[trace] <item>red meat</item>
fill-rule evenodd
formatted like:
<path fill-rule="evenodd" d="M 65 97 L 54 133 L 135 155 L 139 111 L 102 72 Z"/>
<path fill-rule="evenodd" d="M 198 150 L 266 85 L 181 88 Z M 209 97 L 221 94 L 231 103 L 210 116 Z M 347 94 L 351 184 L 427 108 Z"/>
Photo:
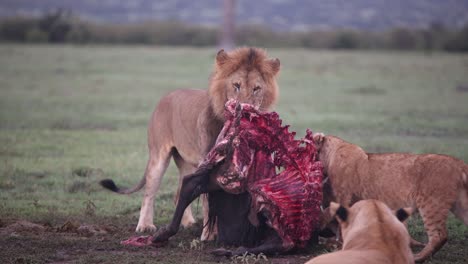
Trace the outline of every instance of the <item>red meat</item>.
<path fill-rule="evenodd" d="M 304 247 L 314 231 L 318 226 L 322 199 L 322 164 L 317 159 L 317 155 L 311 131 L 307 130 L 305 137 L 299 140 L 294 140 L 295 132 L 288 131 L 288 126 L 282 126 L 282 122 L 275 112 L 265 113 L 259 111 L 250 105 L 238 103 L 232 100 L 226 104 L 225 116 L 227 120 L 214 146 L 199 166 L 198 171 L 208 171 L 215 176 L 216 183 L 226 192 L 234 194 L 249 192 L 252 198 L 249 219 L 254 226 L 258 223 L 257 214 L 262 213 L 267 219 L 267 224 L 275 230 L 282 240 L 282 245 L 285 250 L 295 247 Z M 153 237 L 134 237 L 122 242 L 122 244 L 140 246 L 152 244 Z"/>
<path fill-rule="evenodd" d="M 322 200 L 322 163 L 318 161 L 311 130 L 307 130 L 306 136 L 299 140 L 294 140 L 295 132 L 289 132 L 288 126 L 282 126 L 282 122 L 276 112 L 264 113 L 259 111 L 250 105 L 237 103 L 231 100 L 226 105 L 225 115 L 227 120 L 214 146 L 200 166 L 201 167 L 222 163 L 220 168 L 216 172 L 216 180 L 220 187 L 227 192 L 236 194 L 247 191 L 251 194 L 253 202 L 252 208 L 254 216 L 257 212 L 262 212 L 268 217 L 268 224 L 277 231 L 282 240 L 284 248 L 303 247 L 319 223 L 320 207 Z"/>

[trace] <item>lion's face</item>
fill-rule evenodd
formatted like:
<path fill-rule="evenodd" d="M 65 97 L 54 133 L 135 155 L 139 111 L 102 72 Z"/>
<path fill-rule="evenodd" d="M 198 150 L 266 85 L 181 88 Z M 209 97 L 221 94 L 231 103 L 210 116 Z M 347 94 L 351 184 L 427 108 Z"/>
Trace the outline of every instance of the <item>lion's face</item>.
<path fill-rule="evenodd" d="M 265 91 L 268 89 L 266 82 L 263 79 L 261 75 L 257 70 L 253 70 L 249 72 L 244 69 L 240 69 L 230 76 L 225 80 L 226 94 L 227 100 L 231 99 L 235 99 L 243 103 L 247 103 L 253 105 L 257 108 L 263 107 L 268 108 L 268 106 L 262 105 Z"/>
<path fill-rule="evenodd" d="M 263 111 L 270 109 L 278 97 L 278 86 L 276 81 L 276 77 L 280 68 L 280 61 L 277 59 L 268 59 L 264 50 L 253 48 L 241 48 L 228 53 L 223 50 L 219 51 L 216 57 L 215 70 L 211 80 L 209 91 L 211 102 L 216 116 L 223 118 L 224 104 L 231 99 L 235 99 L 242 103 L 248 103 Z"/>

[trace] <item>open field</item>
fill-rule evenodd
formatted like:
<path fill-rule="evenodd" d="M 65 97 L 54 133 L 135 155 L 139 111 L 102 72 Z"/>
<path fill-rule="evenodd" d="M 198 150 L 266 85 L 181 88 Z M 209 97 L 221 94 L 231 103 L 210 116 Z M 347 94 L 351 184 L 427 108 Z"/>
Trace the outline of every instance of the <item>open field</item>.
<path fill-rule="evenodd" d="M 137 221 L 142 192 L 128 196 L 121 196 L 102 190 L 97 183 L 104 178 L 114 178 L 118 184 L 129 186 L 134 184 L 142 177 L 147 158 L 146 139 L 146 125 L 154 107 L 162 96 L 173 89 L 184 87 L 206 88 L 216 50 L 187 48 L 92 46 L 26 46 L 0 45 L 0 263 L 42 263 L 46 262 L 69 263 L 143 263 L 153 261 L 168 263 L 212 263 L 233 261 L 211 257 L 208 252 L 216 246 L 211 243 L 197 245 L 201 225 L 183 231 L 173 238 L 167 247 L 158 249 L 124 248 L 119 241 L 133 234 Z M 270 49 L 269 55 L 280 58 L 282 65 L 280 80 L 281 97 L 276 108 L 283 120 L 302 136 L 306 128 L 339 136 L 362 146 L 370 152 L 392 151 L 422 153 L 428 152 L 446 154 L 468 161 L 468 55 L 435 53 L 435 54 L 383 52 L 343 52 Z M 468 263 L 468 228 L 452 216 L 449 223 L 449 241 L 429 263 Z M 177 173 L 172 164 L 165 177 L 156 202 L 156 225 L 168 223 L 174 208 L 173 197 L 177 183 Z M 294 255 L 268 258 L 273 263 L 303 263 L 311 256 L 325 252 L 321 246 Z M 410 226 L 411 233 L 420 240 L 425 240 L 421 223 L 417 218 Z M 37 226 L 17 223 L 21 219 L 40 224 Z M 192 207 L 200 218 L 201 202 Z"/>

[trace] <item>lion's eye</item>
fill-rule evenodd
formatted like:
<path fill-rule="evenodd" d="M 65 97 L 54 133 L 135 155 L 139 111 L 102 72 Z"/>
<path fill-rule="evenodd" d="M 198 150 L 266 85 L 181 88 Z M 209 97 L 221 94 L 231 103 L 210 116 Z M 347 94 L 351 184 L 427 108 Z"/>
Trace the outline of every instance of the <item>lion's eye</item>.
<path fill-rule="evenodd" d="M 255 86 L 253 89 L 254 94 L 258 93 L 261 89 L 261 87 L 259 86 Z"/>
<path fill-rule="evenodd" d="M 239 92 L 240 90 L 240 83 L 234 83 L 233 85 L 236 92 Z"/>

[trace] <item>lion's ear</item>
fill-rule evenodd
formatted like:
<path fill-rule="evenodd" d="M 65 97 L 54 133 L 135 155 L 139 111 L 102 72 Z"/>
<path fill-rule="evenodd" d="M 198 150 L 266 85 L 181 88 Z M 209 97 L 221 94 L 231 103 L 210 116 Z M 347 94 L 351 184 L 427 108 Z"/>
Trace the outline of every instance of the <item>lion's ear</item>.
<path fill-rule="evenodd" d="M 278 74 L 278 73 L 280 70 L 280 61 L 277 57 L 276 59 L 269 59 L 268 62 L 271 68 L 271 70 L 273 74 L 274 75 Z"/>
<path fill-rule="evenodd" d="M 322 133 L 316 133 L 314 134 L 313 135 L 313 140 L 317 148 L 320 148 L 323 144 L 325 137 L 326 136 Z"/>
<path fill-rule="evenodd" d="M 216 58 L 216 62 L 218 66 L 221 66 L 227 62 L 229 58 L 229 55 L 224 51 L 226 50 L 222 49 L 217 53 Z"/>
<path fill-rule="evenodd" d="M 405 208 L 401 208 L 397 210 L 396 210 L 395 214 L 398 220 L 402 222 L 404 222 L 413 212 L 413 208 L 409 207 Z"/>
<path fill-rule="evenodd" d="M 348 211 L 346 208 L 339 204 L 334 202 L 331 202 L 330 205 L 330 213 L 331 215 L 336 217 L 339 223 L 340 222 L 346 222 L 348 218 Z"/>

